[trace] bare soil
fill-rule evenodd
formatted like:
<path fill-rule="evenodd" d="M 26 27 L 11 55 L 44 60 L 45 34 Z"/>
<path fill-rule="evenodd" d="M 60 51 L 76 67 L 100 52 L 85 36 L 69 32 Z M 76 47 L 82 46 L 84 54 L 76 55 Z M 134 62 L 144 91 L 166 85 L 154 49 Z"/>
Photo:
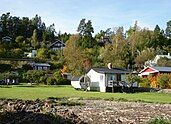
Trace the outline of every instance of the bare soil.
<path fill-rule="evenodd" d="M 159 104 L 149 103 L 127 102 L 106 101 L 102 100 L 81 100 L 78 102 L 84 102 L 85 104 L 86 105 L 76 106 L 69 106 L 65 105 L 65 106 L 54 103 L 55 102 L 45 100 L 43 101 L 38 100 L 34 101 L 11 100 L 0 100 L 0 123 L 3 124 L 9 123 L 11 124 L 15 124 L 20 122 L 20 124 L 28 123 L 45 124 L 43 123 L 50 124 L 69 124 L 67 123 L 75 124 L 81 124 L 85 123 L 90 124 L 143 124 L 153 118 L 160 117 L 171 119 L 171 104 Z M 48 115 L 53 115 L 54 117 L 50 116 Z"/>

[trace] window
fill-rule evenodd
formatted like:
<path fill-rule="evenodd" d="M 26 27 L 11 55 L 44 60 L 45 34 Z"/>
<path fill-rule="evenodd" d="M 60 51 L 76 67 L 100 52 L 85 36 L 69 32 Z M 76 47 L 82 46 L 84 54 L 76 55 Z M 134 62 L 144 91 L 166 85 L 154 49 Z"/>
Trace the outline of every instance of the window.
<path fill-rule="evenodd" d="M 100 81 L 103 81 L 103 75 L 100 75 Z"/>

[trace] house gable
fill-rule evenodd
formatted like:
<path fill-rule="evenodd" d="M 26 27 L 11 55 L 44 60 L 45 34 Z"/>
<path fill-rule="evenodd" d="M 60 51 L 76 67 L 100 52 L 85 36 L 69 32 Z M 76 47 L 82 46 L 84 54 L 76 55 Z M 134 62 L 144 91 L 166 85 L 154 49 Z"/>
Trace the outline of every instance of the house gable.
<path fill-rule="evenodd" d="M 53 50 L 56 50 L 61 49 L 65 47 L 65 44 L 61 41 L 57 40 L 57 41 L 52 44 L 51 44 L 50 48 Z"/>

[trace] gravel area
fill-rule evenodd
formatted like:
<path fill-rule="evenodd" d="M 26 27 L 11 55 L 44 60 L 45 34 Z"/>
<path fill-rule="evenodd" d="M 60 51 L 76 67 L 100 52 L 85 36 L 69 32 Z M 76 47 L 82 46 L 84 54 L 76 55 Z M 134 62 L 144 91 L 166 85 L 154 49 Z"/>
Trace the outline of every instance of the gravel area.
<path fill-rule="evenodd" d="M 31 119 L 31 121 L 36 123 L 43 124 L 43 122 L 49 123 L 51 124 L 56 123 L 60 124 L 71 123 L 85 124 L 83 123 L 92 124 L 142 124 L 146 123 L 150 119 L 158 117 L 162 117 L 171 119 L 171 104 L 160 104 L 148 103 L 126 102 L 107 101 L 101 100 L 81 100 L 76 102 L 85 103 L 85 105 L 70 106 L 66 105 L 61 105 L 57 104 L 57 102 L 46 100 L 42 101 L 38 100 L 34 101 L 10 100 L 0 100 L 0 114 L 4 113 L 8 113 L 8 115 L 6 116 L 0 117 L 0 123 L 4 124 L 7 123 L 13 124 L 17 123 L 15 115 L 16 116 L 22 116 L 23 124 L 26 120 L 30 120 L 28 118 L 29 115 L 32 118 L 34 117 L 35 119 Z M 53 121 L 53 123 L 50 121 L 51 117 L 44 115 L 47 115 L 47 113 L 57 116 L 58 122 Z M 9 113 L 16 113 L 10 116 L 9 117 Z M 22 117 L 18 117 L 16 118 L 20 118 Z M 12 122 L 9 120 L 13 120 Z M 39 119 L 42 118 L 44 119 Z"/>

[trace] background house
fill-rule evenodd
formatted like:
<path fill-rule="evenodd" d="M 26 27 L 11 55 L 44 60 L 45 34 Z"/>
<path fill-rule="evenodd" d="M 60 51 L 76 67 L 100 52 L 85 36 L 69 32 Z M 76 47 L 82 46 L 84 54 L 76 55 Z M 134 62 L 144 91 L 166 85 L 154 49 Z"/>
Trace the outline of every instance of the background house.
<path fill-rule="evenodd" d="M 32 66 L 34 70 L 50 70 L 50 65 L 47 63 L 31 63 L 31 67 Z"/>
<path fill-rule="evenodd" d="M 159 59 L 163 58 L 167 58 L 167 59 L 171 60 L 171 56 L 169 52 L 167 55 L 156 55 L 156 56 L 153 60 L 149 60 L 145 62 L 145 65 L 150 66 L 156 66 Z"/>
<path fill-rule="evenodd" d="M 147 67 L 145 68 L 139 72 L 139 76 L 143 77 L 147 77 L 147 76 L 151 75 L 155 76 L 162 73 L 162 74 L 165 73 L 170 74 L 171 72 L 171 67 Z"/>
<path fill-rule="evenodd" d="M 54 51 L 62 49 L 66 46 L 65 45 L 62 41 L 58 40 L 57 40 L 52 44 L 50 45 L 50 49 Z"/>
<path fill-rule="evenodd" d="M 32 52 L 24 52 L 24 55 L 29 58 L 33 58 L 36 57 L 37 51 L 38 50 L 32 50 Z"/>
<path fill-rule="evenodd" d="M 6 37 L 2 37 L 2 41 L 6 43 L 11 43 L 12 38 L 8 36 L 4 36 Z"/>

